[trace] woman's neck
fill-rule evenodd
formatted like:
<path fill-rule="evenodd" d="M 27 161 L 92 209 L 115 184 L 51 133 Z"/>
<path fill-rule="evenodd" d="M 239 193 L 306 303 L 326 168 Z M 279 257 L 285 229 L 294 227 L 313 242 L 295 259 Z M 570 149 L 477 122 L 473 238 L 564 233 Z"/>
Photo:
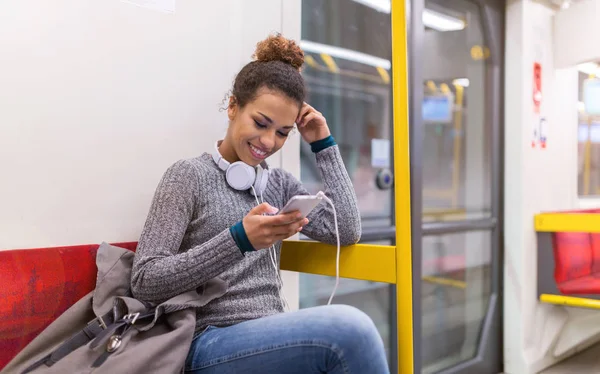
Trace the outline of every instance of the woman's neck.
<path fill-rule="evenodd" d="M 240 160 L 235 151 L 228 141 L 227 142 L 227 138 L 224 139 L 224 140 L 219 143 L 218 148 L 219 152 L 223 158 L 231 164 Z"/>

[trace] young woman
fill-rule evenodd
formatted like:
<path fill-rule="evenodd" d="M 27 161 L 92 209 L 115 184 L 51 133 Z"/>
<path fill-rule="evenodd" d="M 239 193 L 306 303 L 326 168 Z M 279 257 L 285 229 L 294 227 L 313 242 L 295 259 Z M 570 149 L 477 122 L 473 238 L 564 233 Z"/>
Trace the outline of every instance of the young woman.
<path fill-rule="evenodd" d="M 282 147 L 295 124 L 303 139 L 311 145 L 329 198 L 333 201 L 338 216 L 340 241 L 343 246 L 357 243 L 361 234 L 360 217 L 352 184 L 323 115 L 305 102 L 305 85 L 299 70 L 304 61 L 303 51 L 292 41 L 278 35 L 258 43 L 254 61 L 242 68 L 235 80 L 228 107 L 229 126 L 225 138 L 217 143 L 213 151 L 193 159 L 178 161 L 166 171 L 158 187 L 136 252 L 132 273 L 133 294 L 141 300 L 160 302 L 188 290 L 197 289 L 214 298 L 198 311 L 196 331 L 186 363 L 186 371 L 192 373 L 345 373 L 370 374 L 389 373 L 382 341 L 371 319 L 355 308 L 337 305 L 311 308 L 285 314 L 280 295 L 280 283 L 273 259 L 278 259 L 281 241 L 301 231 L 309 237 L 325 243 L 336 244 L 333 210 L 323 202 L 305 218 L 297 216 L 298 212 L 276 214 L 292 196 L 309 194 L 292 175 L 280 169 L 269 169 L 263 161 Z M 216 277 L 226 283 L 226 292 L 220 295 L 207 285 Z M 276 256 L 272 257 L 271 246 L 275 246 Z"/>

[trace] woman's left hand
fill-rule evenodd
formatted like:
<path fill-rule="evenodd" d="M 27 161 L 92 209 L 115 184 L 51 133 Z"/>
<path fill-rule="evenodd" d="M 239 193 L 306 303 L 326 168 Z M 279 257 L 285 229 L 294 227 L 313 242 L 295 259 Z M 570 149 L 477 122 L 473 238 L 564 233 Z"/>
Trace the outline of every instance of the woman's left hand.
<path fill-rule="evenodd" d="M 296 121 L 299 131 L 302 137 L 306 142 L 311 143 L 326 138 L 331 135 L 325 117 L 311 106 L 306 103 L 304 103 L 301 109 L 300 114 Z"/>

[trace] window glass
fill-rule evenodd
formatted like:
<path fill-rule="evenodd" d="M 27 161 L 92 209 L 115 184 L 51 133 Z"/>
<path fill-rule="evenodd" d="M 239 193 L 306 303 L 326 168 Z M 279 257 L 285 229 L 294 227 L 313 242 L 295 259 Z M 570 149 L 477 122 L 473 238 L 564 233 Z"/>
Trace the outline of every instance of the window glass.
<path fill-rule="evenodd" d="M 434 373 L 474 357 L 479 343 L 479 339 L 491 293 L 491 232 L 467 232 L 435 236 L 424 237 L 422 244 L 422 283 L 421 287 L 422 323 L 422 360 L 424 373 Z"/>
<path fill-rule="evenodd" d="M 388 175 L 391 169 L 391 49 L 391 17 L 388 4 L 388 9 L 378 9 L 363 4 L 375 2 L 345 0 L 302 0 L 302 46 L 306 55 L 306 65 L 303 72 L 308 88 L 308 102 L 324 114 L 340 150 L 357 195 L 363 228 L 375 228 L 389 227 L 392 223 L 392 184 L 386 185 L 383 176 Z M 355 306 L 369 315 L 375 323 L 384 341 L 390 364 L 396 359 L 395 348 L 396 332 L 393 326 L 392 286 L 387 284 L 347 279 L 342 279 L 333 302 Z M 335 283 L 335 278 L 300 273 L 300 308 L 326 304 Z M 315 192 L 323 188 L 314 157 L 308 144 L 301 144 L 301 179 L 309 191 Z M 390 245 L 390 241 L 376 243 Z"/>
<path fill-rule="evenodd" d="M 600 114 L 598 109 L 600 106 L 600 98 L 598 94 L 600 86 L 600 80 L 594 76 L 600 72 L 600 66 L 595 63 L 588 63 L 580 65 L 588 72 L 579 71 L 578 79 L 579 84 L 578 93 L 579 100 L 578 115 L 578 195 L 583 196 L 600 195 Z"/>
<path fill-rule="evenodd" d="M 357 196 L 364 227 L 390 226 L 393 207 L 391 183 L 383 186 L 377 182 L 382 176 L 391 171 L 391 29 L 391 20 L 389 12 L 383 12 L 363 4 L 359 1 L 345 0 L 302 0 L 302 46 L 306 54 L 306 65 L 303 72 L 308 88 L 308 102 L 318 110 L 323 113 L 338 144 L 347 169 L 352 179 Z M 322 186 L 314 156 L 306 143 L 301 145 L 301 179 L 312 193 L 318 191 Z"/>
<path fill-rule="evenodd" d="M 424 32 L 423 84 L 424 96 L 422 107 L 424 141 L 422 150 L 423 164 L 423 221 L 444 221 L 472 219 L 491 216 L 491 123 L 488 119 L 486 71 L 489 49 L 485 44 L 479 6 L 463 0 L 432 1 L 426 0 L 423 14 Z"/>

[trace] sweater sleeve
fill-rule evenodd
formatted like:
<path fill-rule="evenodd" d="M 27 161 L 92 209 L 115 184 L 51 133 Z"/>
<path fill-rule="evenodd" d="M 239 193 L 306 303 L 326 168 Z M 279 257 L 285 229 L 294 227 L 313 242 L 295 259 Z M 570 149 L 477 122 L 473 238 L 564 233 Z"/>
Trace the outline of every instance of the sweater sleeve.
<path fill-rule="evenodd" d="M 182 253 L 178 253 L 188 226 L 193 217 L 200 189 L 198 171 L 188 161 L 178 161 L 166 171 L 156 190 L 145 225 L 140 238 L 134 259 L 131 277 L 132 292 L 135 297 L 150 302 L 161 302 L 184 292 L 195 289 L 221 273 L 244 257 L 240 249 L 236 244 L 229 228 L 224 230 L 208 241 Z"/>
<path fill-rule="evenodd" d="M 356 244 L 361 238 L 361 221 L 355 192 L 350 178 L 347 172 L 337 145 L 333 144 L 325 148 L 313 147 L 319 171 L 324 184 L 326 196 L 333 201 L 337 216 L 341 246 Z M 331 207 L 326 201 L 322 201 L 308 216 L 309 222 L 302 230 L 303 234 L 314 240 L 329 244 L 336 244 L 336 236 L 333 211 Z M 283 172 L 286 197 L 286 201 L 296 195 L 308 195 L 309 193 L 297 179 L 287 172 Z"/>

